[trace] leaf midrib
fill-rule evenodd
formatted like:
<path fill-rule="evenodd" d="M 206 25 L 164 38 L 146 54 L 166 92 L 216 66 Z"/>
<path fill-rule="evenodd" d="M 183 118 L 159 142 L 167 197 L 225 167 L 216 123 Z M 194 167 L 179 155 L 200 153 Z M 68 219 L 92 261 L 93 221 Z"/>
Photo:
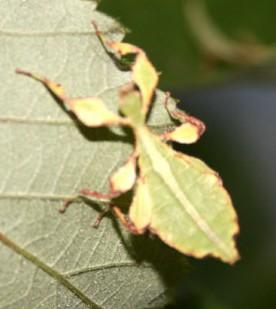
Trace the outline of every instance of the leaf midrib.
<path fill-rule="evenodd" d="M 29 261 L 35 265 L 40 269 L 46 273 L 53 278 L 62 285 L 69 290 L 85 304 L 90 308 L 95 309 L 101 309 L 101 307 L 94 302 L 85 294 L 74 285 L 63 275 L 57 271 L 50 267 L 38 258 L 18 245 L 13 241 L 0 232 L 0 242 L 1 242 L 10 249 L 16 253 L 22 256 Z"/>

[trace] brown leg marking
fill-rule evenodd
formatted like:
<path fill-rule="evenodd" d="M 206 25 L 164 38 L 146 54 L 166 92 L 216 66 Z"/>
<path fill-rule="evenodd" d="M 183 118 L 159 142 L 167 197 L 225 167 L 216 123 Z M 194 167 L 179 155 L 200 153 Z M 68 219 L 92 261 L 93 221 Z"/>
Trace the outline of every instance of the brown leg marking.
<path fill-rule="evenodd" d="M 106 194 L 95 191 L 92 191 L 88 189 L 84 189 L 80 191 L 80 196 L 89 197 L 95 197 L 93 198 L 100 200 L 98 201 L 108 202 L 113 199 L 117 197 L 122 193 L 119 192 L 111 191 L 107 193 Z"/>
<path fill-rule="evenodd" d="M 140 234 L 134 225 L 129 219 L 121 210 L 120 208 L 114 205 L 110 205 L 111 209 L 114 214 L 119 220 L 126 229 L 130 232 L 136 235 Z"/>
<path fill-rule="evenodd" d="M 110 207 L 107 208 L 109 209 L 104 210 L 101 212 L 100 213 L 97 217 L 95 221 L 92 225 L 92 227 L 97 229 L 99 226 L 102 220 L 110 210 Z"/>
<path fill-rule="evenodd" d="M 65 213 L 67 209 L 73 202 L 82 197 L 92 197 L 101 202 L 106 203 L 110 203 L 110 200 L 119 196 L 120 194 L 121 193 L 111 191 L 106 194 L 103 194 L 99 192 L 88 190 L 90 189 L 82 189 L 76 197 L 68 199 L 65 200 L 62 208 L 59 209 L 59 212 L 63 214 L 64 213 Z"/>
<path fill-rule="evenodd" d="M 114 205 L 110 204 L 110 200 L 119 196 L 120 194 L 121 193 L 111 191 L 107 194 L 103 194 L 99 192 L 93 191 L 88 190 L 90 189 L 83 189 L 82 191 L 81 189 L 79 196 L 64 201 L 64 205 L 63 206 L 59 211 L 61 213 L 65 213 L 65 212 L 70 205 L 77 199 L 83 196 L 84 197 L 93 197 L 100 200 L 100 201 L 104 203 L 108 203 L 108 208 L 100 213 L 96 219 L 96 221 L 91 225 L 95 228 L 98 228 L 102 220 L 111 209 L 113 213 L 127 230 L 132 233 L 138 235 L 136 234 L 140 234 L 139 232 L 134 225 L 129 219 L 121 210 L 119 207 Z"/>

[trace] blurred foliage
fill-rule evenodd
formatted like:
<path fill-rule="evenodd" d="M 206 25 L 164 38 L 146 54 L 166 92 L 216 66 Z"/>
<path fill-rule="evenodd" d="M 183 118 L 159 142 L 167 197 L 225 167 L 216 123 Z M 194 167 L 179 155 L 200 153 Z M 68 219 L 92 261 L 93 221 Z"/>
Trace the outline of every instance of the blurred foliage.
<path fill-rule="evenodd" d="M 175 87 L 214 82 L 231 77 L 235 73 L 243 72 L 249 68 L 241 64 L 235 65 L 209 60 L 199 48 L 184 15 L 184 5 L 189 0 L 141 0 L 137 1 L 113 0 L 102 0 L 99 9 L 116 18 L 131 31 L 127 35 L 127 41 L 137 44 L 146 50 L 153 62 L 162 73 L 161 83 L 166 86 Z M 209 17 L 223 34 L 233 40 L 245 43 L 251 43 L 270 44 L 276 41 L 276 34 L 274 24 L 276 5 L 276 0 L 205 0 Z"/>

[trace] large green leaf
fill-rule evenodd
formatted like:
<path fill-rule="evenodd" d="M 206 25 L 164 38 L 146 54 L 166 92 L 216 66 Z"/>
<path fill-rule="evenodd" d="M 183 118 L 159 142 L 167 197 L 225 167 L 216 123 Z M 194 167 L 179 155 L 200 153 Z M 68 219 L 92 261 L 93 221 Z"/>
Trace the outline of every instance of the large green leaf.
<path fill-rule="evenodd" d="M 111 131 L 103 129 L 87 130 L 75 124 L 41 85 L 14 73 L 16 66 L 40 73 L 62 83 L 69 94 L 76 96 L 97 95 L 102 96 L 110 109 L 117 111 L 116 97 L 120 86 L 129 80 L 129 73 L 121 71 L 104 50 L 90 26 L 91 20 L 95 20 L 101 30 L 114 39 L 122 39 L 123 31 L 114 20 L 96 11 L 96 3 L 92 1 L 70 0 L 27 1 L 13 0 L 0 2 L 1 31 L 0 38 L 1 87 L 0 92 L 0 163 L 0 308 L 83 308 L 99 306 L 103 308 L 142 308 L 161 305 L 166 301 L 165 293 L 176 278 L 174 268 L 180 276 L 184 267 L 177 253 L 153 239 L 129 236 L 110 218 L 105 218 L 98 230 L 91 229 L 90 224 L 98 214 L 97 210 L 82 203 L 75 203 L 64 216 L 56 211 L 61 207 L 64 199 L 75 194 L 84 187 L 107 191 L 109 175 L 125 160 L 131 150 L 128 136 L 122 131 Z M 166 111 L 160 103 L 164 95 L 159 91 L 150 118 L 150 124 L 160 130 L 171 123 Z"/>

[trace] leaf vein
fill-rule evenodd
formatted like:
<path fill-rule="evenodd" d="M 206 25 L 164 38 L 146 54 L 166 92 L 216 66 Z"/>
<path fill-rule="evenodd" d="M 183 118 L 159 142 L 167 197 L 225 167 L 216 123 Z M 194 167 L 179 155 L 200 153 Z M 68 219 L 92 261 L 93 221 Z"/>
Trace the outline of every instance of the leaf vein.
<path fill-rule="evenodd" d="M 0 232 L 0 242 L 16 253 L 20 255 L 36 266 L 38 270 L 39 269 L 43 271 L 53 278 L 62 285 L 74 294 L 86 304 L 90 308 L 96 309 L 97 308 L 102 308 L 99 306 L 85 295 L 85 294 L 75 286 L 63 275 L 54 269 L 50 267 L 37 257 L 35 256 L 31 253 L 18 245 L 10 239 Z"/>
<path fill-rule="evenodd" d="M 124 261 L 125 262 L 106 263 L 108 264 L 97 265 L 80 269 L 66 273 L 65 272 L 65 276 L 67 276 L 71 277 L 76 276 L 90 272 L 99 271 L 114 268 L 118 268 L 133 267 L 137 266 L 138 268 L 138 265 L 136 262 L 130 261 Z M 150 266 L 145 264 L 143 265 L 142 266 L 143 268 L 150 268 Z M 141 267 L 141 266 L 140 264 L 139 267 Z"/>

